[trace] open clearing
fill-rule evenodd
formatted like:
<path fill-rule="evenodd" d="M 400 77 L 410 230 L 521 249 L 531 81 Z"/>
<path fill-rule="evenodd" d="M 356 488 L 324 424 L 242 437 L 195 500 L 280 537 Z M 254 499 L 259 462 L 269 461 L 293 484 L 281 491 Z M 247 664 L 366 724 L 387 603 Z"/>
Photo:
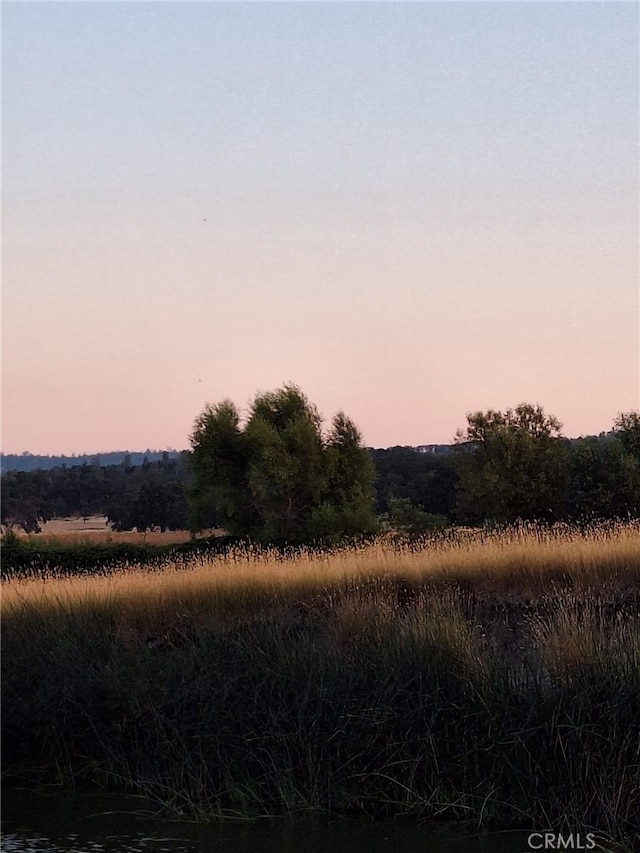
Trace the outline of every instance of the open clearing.
<path fill-rule="evenodd" d="M 114 531 L 105 515 L 94 515 L 84 518 L 80 517 L 54 518 L 41 525 L 41 532 L 27 534 L 21 530 L 15 531 L 18 537 L 35 543 L 54 542 L 62 544 L 84 543 L 101 544 L 120 543 L 162 545 L 178 544 L 187 542 L 192 538 L 190 532 L 185 530 L 149 531 Z M 223 535 L 223 530 L 213 529 L 201 532 L 199 536 Z"/>

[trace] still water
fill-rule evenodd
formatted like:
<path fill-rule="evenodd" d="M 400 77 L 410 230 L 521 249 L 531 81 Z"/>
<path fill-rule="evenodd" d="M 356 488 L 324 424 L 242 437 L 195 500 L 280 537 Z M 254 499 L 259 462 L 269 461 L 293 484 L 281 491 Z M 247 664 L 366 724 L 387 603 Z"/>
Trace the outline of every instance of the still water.
<path fill-rule="evenodd" d="M 377 822 L 360 819 L 311 820 L 279 820 L 251 823 L 242 821 L 220 825 L 168 820 L 158 816 L 154 804 L 143 798 L 130 796 L 80 793 L 44 793 L 22 790 L 4 790 L 2 800 L 2 853 L 200 853 L 341 853 L 528 853 L 527 832 L 476 834 L 472 828 L 430 824 L 421 825 L 405 820 Z"/>

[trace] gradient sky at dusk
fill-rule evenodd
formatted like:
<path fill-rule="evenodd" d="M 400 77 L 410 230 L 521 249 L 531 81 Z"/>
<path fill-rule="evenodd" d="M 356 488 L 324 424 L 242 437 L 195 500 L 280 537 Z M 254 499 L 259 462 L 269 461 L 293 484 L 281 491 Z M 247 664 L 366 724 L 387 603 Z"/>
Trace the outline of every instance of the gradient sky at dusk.
<path fill-rule="evenodd" d="M 382 3 L 12 2 L 3 3 L 3 452 L 64 453 L 188 446 L 188 433 L 205 403 L 230 398 L 246 410 L 254 393 L 295 381 L 328 419 L 341 408 L 359 425 L 368 445 L 449 443 L 469 411 L 539 401 L 574 436 L 608 430 L 617 412 L 639 407 L 640 341 L 638 226 L 638 4 L 607 2 Z"/>

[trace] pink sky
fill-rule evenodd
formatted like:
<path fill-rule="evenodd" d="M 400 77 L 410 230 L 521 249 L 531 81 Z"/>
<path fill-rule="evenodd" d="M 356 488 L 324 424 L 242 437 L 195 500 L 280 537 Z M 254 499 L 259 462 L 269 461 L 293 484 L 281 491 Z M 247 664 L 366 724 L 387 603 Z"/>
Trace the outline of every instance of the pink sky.
<path fill-rule="evenodd" d="M 4 53 L 3 452 L 64 453 L 188 446 L 188 433 L 205 403 L 230 398 L 246 409 L 255 393 L 295 381 L 328 419 L 340 408 L 357 422 L 368 445 L 450 443 L 469 411 L 538 402 L 563 422 L 566 435 L 594 434 L 610 428 L 617 412 L 640 407 L 640 334 L 638 228 L 638 9 L 626 4 L 438 4 L 329 4 L 323 9 L 291 3 L 233 9 L 231 4 L 112 4 L 10 4 L 4 7 Z M 222 33 L 220 50 L 212 53 L 203 34 Z M 156 40 L 137 38 L 151 26 Z"/>

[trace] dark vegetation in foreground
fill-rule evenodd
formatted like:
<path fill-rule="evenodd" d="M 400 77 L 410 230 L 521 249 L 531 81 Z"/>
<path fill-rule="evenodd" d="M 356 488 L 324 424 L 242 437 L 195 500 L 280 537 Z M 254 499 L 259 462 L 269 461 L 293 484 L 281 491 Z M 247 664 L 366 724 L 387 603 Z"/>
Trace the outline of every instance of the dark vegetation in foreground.
<path fill-rule="evenodd" d="M 3 618 L 3 763 L 6 778 L 77 785 L 89 783 L 150 794 L 178 813 L 207 818 L 304 812 L 385 815 L 409 814 L 425 818 L 471 820 L 479 824 L 597 831 L 600 835 L 627 844 L 640 841 L 640 562 L 637 538 L 585 558 L 577 539 L 556 565 L 532 545 L 524 550 L 459 553 L 448 572 L 416 568 L 417 555 L 396 553 L 385 573 L 322 580 L 307 564 L 286 583 L 268 584 L 265 565 L 239 560 L 254 575 L 208 588 L 205 579 L 234 561 L 193 564 L 155 599 L 143 591 L 128 602 L 108 595 L 56 601 L 54 580 L 47 599 L 17 595 L 13 586 Z M 155 572 L 146 583 L 160 585 Z"/>

